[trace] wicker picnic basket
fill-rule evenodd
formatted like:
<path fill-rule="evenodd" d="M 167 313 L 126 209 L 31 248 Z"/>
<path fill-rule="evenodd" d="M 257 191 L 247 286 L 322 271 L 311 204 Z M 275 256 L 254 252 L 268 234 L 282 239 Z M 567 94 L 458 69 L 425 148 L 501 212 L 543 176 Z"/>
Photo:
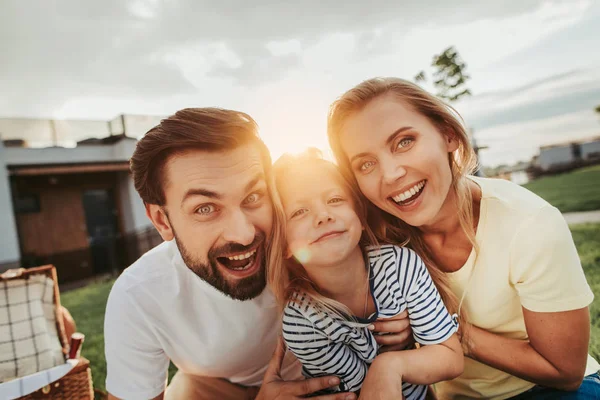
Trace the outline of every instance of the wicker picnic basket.
<path fill-rule="evenodd" d="M 77 365 L 66 375 L 60 379 L 34 392 L 20 398 L 21 400 L 40 399 L 71 399 L 94 400 L 94 393 L 90 368 L 88 359 L 80 357 Z M 63 349 L 63 354 L 68 355 L 69 345 L 61 312 L 60 295 L 57 278 L 56 269 L 52 264 L 28 269 L 10 270 L 0 275 L 0 281 L 15 279 L 26 279 L 30 276 L 38 274 L 43 274 L 51 278 L 54 283 L 54 298 L 55 311 L 58 335 Z"/>

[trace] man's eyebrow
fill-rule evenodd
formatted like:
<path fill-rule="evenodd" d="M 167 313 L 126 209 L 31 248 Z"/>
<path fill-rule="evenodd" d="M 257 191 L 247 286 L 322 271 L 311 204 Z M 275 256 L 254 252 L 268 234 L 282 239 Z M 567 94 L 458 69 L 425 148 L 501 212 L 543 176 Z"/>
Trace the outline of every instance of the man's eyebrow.
<path fill-rule="evenodd" d="M 201 188 L 189 188 L 185 194 L 182 200 L 182 204 L 191 197 L 196 196 L 202 196 L 218 200 L 222 200 L 222 195 L 216 192 L 207 189 Z M 263 172 L 256 174 L 254 178 L 246 184 L 245 191 L 248 192 L 261 181 L 266 180 Z"/>
<path fill-rule="evenodd" d="M 222 198 L 220 194 L 210 190 L 201 188 L 190 188 L 185 194 L 183 198 L 181 203 L 183 204 L 188 198 L 195 196 L 202 196 L 218 200 Z"/>
<path fill-rule="evenodd" d="M 397 129 L 386 139 L 386 145 L 389 145 L 398 135 L 407 130 L 412 129 L 412 127 L 408 126 Z M 370 153 L 364 152 L 354 155 L 349 161 L 351 164 L 355 159 L 360 158 L 364 156 L 366 156 Z"/>
<path fill-rule="evenodd" d="M 255 175 L 253 179 L 249 181 L 245 188 L 245 192 L 247 192 L 249 191 L 261 181 L 265 181 L 265 177 L 263 172 L 260 172 Z"/>

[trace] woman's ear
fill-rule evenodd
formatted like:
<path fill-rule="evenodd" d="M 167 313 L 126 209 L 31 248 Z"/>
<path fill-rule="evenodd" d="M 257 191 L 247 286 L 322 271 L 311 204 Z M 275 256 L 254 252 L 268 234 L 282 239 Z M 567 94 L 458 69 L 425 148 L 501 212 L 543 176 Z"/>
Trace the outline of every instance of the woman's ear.
<path fill-rule="evenodd" d="M 453 152 L 458 149 L 459 145 L 458 138 L 457 140 L 457 135 L 453 132 L 445 132 L 444 137 L 446 145 L 447 152 L 449 153 Z"/>

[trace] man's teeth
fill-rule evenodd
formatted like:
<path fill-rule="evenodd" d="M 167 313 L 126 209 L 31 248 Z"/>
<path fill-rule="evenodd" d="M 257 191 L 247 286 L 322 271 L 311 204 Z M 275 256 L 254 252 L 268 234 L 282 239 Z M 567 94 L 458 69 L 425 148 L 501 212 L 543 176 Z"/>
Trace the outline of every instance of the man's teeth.
<path fill-rule="evenodd" d="M 256 253 L 256 249 L 252 251 L 241 255 L 238 255 L 226 257 L 230 260 L 242 260 L 247 259 L 254 255 Z"/>
<path fill-rule="evenodd" d="M 425 184 L 425 181 L 421 181 L 421 182 L 415 185 L 411 188 L 400 194 L 392 198 L 396 202 L 401 202 L 406 200 L 414 196 L 421 191 Z"/>

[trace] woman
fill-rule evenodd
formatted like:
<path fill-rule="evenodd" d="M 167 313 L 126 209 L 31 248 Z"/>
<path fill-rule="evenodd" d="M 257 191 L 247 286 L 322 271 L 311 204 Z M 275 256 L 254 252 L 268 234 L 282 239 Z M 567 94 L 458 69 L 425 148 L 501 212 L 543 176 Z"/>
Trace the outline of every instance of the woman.
<path fill-rule="evenodd" d="M 445 273 L 446 283 L 457 298 L 444 299 L 451 313 L 455 303 L 460 316 L 468 321 L 462 341 L 466 359 L 464 373 L 457 379 L 436 385 L 437 392 L 442 398 L 463 397 L 499 398 L 540 398 L 543 394 L 565 398 L 591 398 L 600 391 L 599 364 L 587 355 L 590 326 L 588 306 L 594 297 L 587 283 L 569 229 L 559 211 L 526 189 L 506 181 L 471 177 L 475 161 L 468 136 L 455 111 L 414 84 L 395 78 L 376 78 L 364 82 L 344 94 L 331 106 L 328 122 L 329 141 L 342 171 L 356 180 L 362 192 L 374 206 L 371 217 L 374 230 L 384 239 L 398 241 L 409 240 L 409 244 L 425 261 L 432 275 Z"/>

